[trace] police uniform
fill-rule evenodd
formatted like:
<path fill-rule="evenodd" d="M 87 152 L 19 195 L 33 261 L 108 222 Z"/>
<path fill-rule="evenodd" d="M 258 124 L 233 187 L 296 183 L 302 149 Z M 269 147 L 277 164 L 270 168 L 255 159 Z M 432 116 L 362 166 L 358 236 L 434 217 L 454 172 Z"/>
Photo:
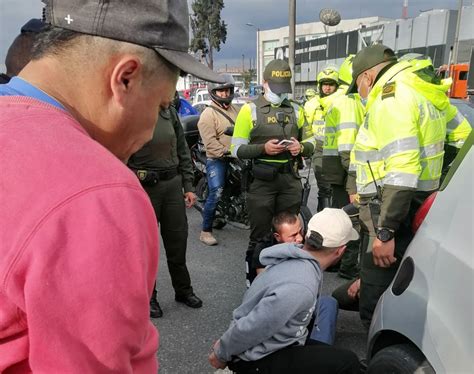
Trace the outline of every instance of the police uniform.
<path fill-rule="evenodd" d="M 301 156 L 306 157 L 311 156 L 314 150 L 314 138 L 310 127 L 306 122 L 303 110 L 300 106 L 284 98 L 279 105 L 272 105 L 263 95 L 256 100 L 246 104 L 242 107 L 237 117 L 232 140 L 231 151 L 232 155 L 241 159 L 249 159 L 253 160 L 252 172 L 253 180 L 250 185 L 247 197 L 247 205 L 251 229 L 250 242 L 254 243 L 265 236 L 271 229 L 271 222 L 274 215 L 284 210 L 297 214 L 301 205 L 302 186 L 297 173 L 297 164 L 288 150 L 277 155 L 269 155 L 265 153 L 265 143 L 270 140 L 275 139 L 279 140 L 295 138 L 301 143 Z M 264 78 L 272 88 L 273 83 L 282 84 L 289 88 L 285 92 L 291 92 L 290 80 L 291 72 L 287 63 L 281 60 L 272 60 L 264 71 Z"/>
<path fill-rule="evenodd" d="M 182 126 L 174 108 L 170 107 L 169 109 L 161 110 L 152 140 L 146 144 L 130 158 L 128 165 L 138 177 L 151 200 L 159 225 L 166 253 L 167 261 L 173 287 L 177 298 L 185 298 L 193 294 L 190 277 L 186 264 L 186 254 L 188 227 L 183 192 L 193 192 L 193 172 L 190 154 L 185 138 Z M 152 296 L 156 297 L 156 287 Z"/>
<path fill-rule="evenodd" d="M 436 73 L 430 57 L 412 52 L 401 57 L 401 59 L 409 62 L 411 66 L 408 70 L 412 71 L 417 77 L 409 81 L 413 88 L 423 95 L 436 106 L 441 109 L 445 117 L 447 129 L 445 141 L 443 168 L 443 177 L 447 172 L 450 165 L 472 130 L 471 126 L 465 117 L 458 110 L 458 108 L 450 103 L 447 94 L 452 84 L 452 78 L 440 79 Z"/>
<path fill-rule="evenodd" d="M 321 84 L 326 81 L 333 81 L 336 85 L 338 81 L 338 72 L 329 68 L 320 72 L 317 77 L 320 95 L 310 100 L 306 103 L 304 108 L 307 121 L 311 124 L 312 130 L 315 137 L 315 149 L 312 161 L 316 180 L 318 188 L 318 205 L 317 210 L 320 211 L 326 207 L 330 207 L 332 194 L 330 183 L 327 182 L 323 176 L 322 158 L 323 152 L 323 147 L 325 139 L 324 130 L 325 132 L 325 117 L 334 100 L 344 93 L 338 89 L 332 94 L 324 96 L 321 91 Z"/>
<path fill-rule="evenodd" d="M 438 188 L 442 169 L 444 140 L 446 132 L 446 124 L 442 112 L 407 83 L 415 77 L 409 70 L 409 62 L 397 62 L 392 50 L 382 45 L 375 45 L 360 51 L 353 61 L 353 83 L 362 72 L 385 61 L 392 62 L 380 71 L 368 97 L 364 124 L 360 127 L 351 156 L 351 169 L 355 169 L 357 189 L 360 199 L 361 241 L 361 267 L 360 314 L 362 321 L 368 325 L 378 300 L 392 280 L 408 245 L 413 237 L 410 229 L 412 216 L 417 207 L 415 201 L 421 201 Z M 384 243 L 394 239 L 396 262 L 389 267 L 385 268 L 375 265 L 372 250 L 375 237 Z M 376 185 L 381 188 L 381 195 L 378 199 Z"/>
<path fill-rule="evenodd" d="M 332 208 L 342 208 L 350 204 L 349 194 L 355 194 L 355 185 L 348 174 L 350 162 L 350 153 L 353 148 L 358 130 L 364 119 L 364 108 L 358 94 L 351 94 L 347 95 L 343 95 L 335 99 L 325 118 L 325 141 L 323 147 L 322 168 L 324 171 L 324 181 L 330 184 L 332 196 Z M 344 278 L 350 279 L 358 277 L 359 240 L 348 243 L 346 250 L 340 262 L 339 275 Z M 359 230 L 358 217 L 354 215 L 353 219 L 354 227 Z"/>

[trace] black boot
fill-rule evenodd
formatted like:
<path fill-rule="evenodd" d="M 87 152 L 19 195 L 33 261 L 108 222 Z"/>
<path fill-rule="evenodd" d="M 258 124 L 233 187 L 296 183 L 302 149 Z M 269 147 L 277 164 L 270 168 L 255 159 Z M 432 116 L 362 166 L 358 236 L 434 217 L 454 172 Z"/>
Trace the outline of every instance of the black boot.
<path fill-rule="evenodd" d="M 160 318 L 163 316 L 163 312 L 157 300 L 156 282 L 154 288 L 150 302 L 150 317 L 153 318 Z"/>

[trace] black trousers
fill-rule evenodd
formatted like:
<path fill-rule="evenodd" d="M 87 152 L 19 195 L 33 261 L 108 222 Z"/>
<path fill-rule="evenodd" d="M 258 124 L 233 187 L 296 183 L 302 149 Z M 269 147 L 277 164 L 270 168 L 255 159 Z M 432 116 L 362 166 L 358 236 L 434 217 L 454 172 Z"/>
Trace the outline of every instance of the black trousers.
<path fill-rule="evenodd" d="M 190 277 L 186 264 L 186 254 L 188 231 L 188 225 L 185 208 L 182 186 L 182 177 L 179 175 L 170 180 L 164 181 L 159 181 L 155 186 L 144 186 L 145 189 L 151 200 L 160 228 L 161 235 L 166 253 L 167 261 L 173 287 L 177 296 L 186 296 L 193 293 Z"/>
<path fill-rule="evenodd" d="M 300 179 L 295 178 L 291 173 L 278 173 L 276 177 L 273 181 L 265 181 L 255 178 L 252 182 L 247 197 L 247 206 L 251 228 L 250 239 L 251 242 L 256 242 L 261 239 L 271 231 L 271 223 L 274 215 L 283 211 L 287 211 L 298 214 L 301 206 L 302 192 L 302 187 Z"/>
<path fill-rule="evenodd" d="M 356 355 L 350 351 L 329 346 L 321 345 L 307 345 L 303 346 L 291 346 L 277 351 L 257 361 L 238 361 L 233 363 L 229 363 L 229 369 L 238 374 L 248 374 L 252 373 L 261 374 L 308 374 L 312 373 L 325 374 L 354 374 L 359 373 L 359 361 Z"/>
<path fill-rule="evenodd" d="M 347 279 L 351 279 L 358 277 L 359 271 L 359 263 L 360 241 L 356 240 L 348 243 L 344 254 L 340 262 L 339 275 Z M 332 208 L 342 208 L 350 203 L 349 196 L 344 185 L 339 185 L 331 184 L 332 198 Z M 353 226 L 359 233 L 360 229 L 358 221 L 360 220 L 356 217 L 351 219 L 353 223 Z"/>

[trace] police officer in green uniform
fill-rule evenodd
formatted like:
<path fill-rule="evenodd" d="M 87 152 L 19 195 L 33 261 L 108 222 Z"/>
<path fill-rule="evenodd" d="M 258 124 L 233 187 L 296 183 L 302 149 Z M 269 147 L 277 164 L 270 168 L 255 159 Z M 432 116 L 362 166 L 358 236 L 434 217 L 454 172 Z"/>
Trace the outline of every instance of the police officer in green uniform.
<path fill-rule="evenodd" d="M 291 71 L 287 62 L 278 59 L 270 62 L 264 70 L 264 95 L 242 107 L 237 117 L 233 134 L 231 149 L 232 155 L 241 159 L 251 159 L 253 164 L 252 169 L 253 179 L 249 188 L 247 201 L 251 230 L 249 247 L 262 238 L 271 230 L 272 216 L 284 210 L 297 214 L 300 210 L 302 186 L 298 174 L 296 158 L 299 154 L 309 158 L 314 152 L 314 138 L 310 127 L 306 122 L 303 109 L 298 105 L 289 101 L 286 94 L 291 92 Z"/>
<path fill-rule="evenodd" d="M 355 170 L 357 190 L 360 200 L 361 242 L 361 257 L 359 310 L 362 321 L 368 327 L 379 298 L 392 281 L 404 254 L 413 236 L 411 229 L 411 220 L 418 204 L 438 188 L 442 169 L 444 141 L 446 134 L 446 121 L 441 109 L 437 107 L 416 90 L 416 81 L 418 77 L 412 73 L 410 63 L 403 61 L 398 63 L 394 53 L 390 48 L 382 45 L 373 45 L 361 50 L 353 60 L 353 82 L 348 92 L 358 91 L 362 98 L 367 98 L 365 122 L 359 129 L 351 155 L 351 163 L 350 170 Z"/>
<path fill-rule="evenodd" d="M 130 158 L 128 165 L 137 176 L 150 198 L 160 227 L 173 287 L 175 291 L 175 300 L 193 308 L 198 308 L 202 307 L 202 301 L 194 294 L 189 273 L 186 264 L 186 253 L 188 230 L 188 226 L 185 208 L 190 207 L 195 203 L 196 199 L 193 189 L 193 173 L 191 159 L 181 123 L 175 109 L 171 105 L 169 109 L 161 110 L 152 140 L 146 144 Z M 163 314 L 156 297 L 156 283 L 150 303 L 150 317 L 159 319 Z"/>

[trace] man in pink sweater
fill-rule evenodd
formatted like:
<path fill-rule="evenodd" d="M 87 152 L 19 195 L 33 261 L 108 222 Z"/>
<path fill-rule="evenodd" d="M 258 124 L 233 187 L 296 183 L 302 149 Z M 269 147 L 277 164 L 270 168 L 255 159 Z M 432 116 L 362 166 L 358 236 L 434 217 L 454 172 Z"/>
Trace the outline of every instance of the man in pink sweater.
<path fill-rule="evenodd" d="M 179 72 L 187 72 L 207 80 L 221 79 L 188 55 L 188 13 L 186 0 L 99 1 L 49 0 L 45 9 L 47 29 L 40 34 L 30 62 L 8 85 L 0 85 L 0 373 L 157 373 L 157 330 L 149 320 L 149 301 L 156 275 L 158 258 L 158 236 L 155 216 L 148 197 L 124 162 L 146 142 L 151 139 L 160 108 L 167 107 L 173 96 Z"/>

